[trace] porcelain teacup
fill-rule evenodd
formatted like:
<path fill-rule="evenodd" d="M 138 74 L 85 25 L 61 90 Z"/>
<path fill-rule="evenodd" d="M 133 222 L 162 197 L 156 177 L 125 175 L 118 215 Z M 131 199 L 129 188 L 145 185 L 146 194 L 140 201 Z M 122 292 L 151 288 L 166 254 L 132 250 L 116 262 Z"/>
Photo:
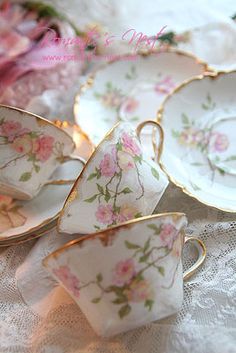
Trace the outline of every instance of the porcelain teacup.
<path fill-rule="evenodd" d="M 61 284 L 74 299 L 87 318 L 90 324 L 97 334 L 105 337 L 113 335 L 138 327 L 173 314 L 180 309 L 183 301 L 183 280 L 191 276 L 204 261 L 206 254 L 205 245 L 197 238 L 184 237 L 184 229 L 187 223 L 186 215 L 179 213 L 165 213 L 167 214 L 154 215 L 133 220 L 88 236 L 81 237 L 77 240 L 72 241 L 48 256 L 43 263 L 52 276 Z M 196 245 L 198 252 L 198 261 L 183 274 L 182 257 L 182 251 L 185 243 L 191 241 Z"/>
<path fill-rule="evenodd" d="M 82 159 L 71 156 L 75 146 L 71 137 L 65 132 L 46 119 L 25 111 L 16 108 L 0 105 L 0 193 L 8 195 L 15 199 L 26 200 L 31 199 L 36 196 L 44 185 L 49 184 L 62 184 L 75 182 L 72 180 L 49 180 L 52 174 L 60 164 L 72 159 L 78 159 L 80 163 L 84 163 Z"/>
<path fill-rule="evenodd" d="M 161 126 L 157 123 L 153 121 L 146 121 L 138 125 L 136 131 L 129 122 L 122 121 L 115 125 L 96 148 L 75 183 L 66 201 L 59 218 L 58 227 L 59 232 L 72 233 L 90 234 L 96 231 L 121 223 L 130 219 L 148 215 L 152 213 L 166 188 L 168 184 L 168 180 L 166 176 L 155 162 L 146 154 L 140 141 L 140 135 L 144 126 L 151 125 L 158 129 L 160 136 L 160 150 L 162 145 L 163 133 Z"/>

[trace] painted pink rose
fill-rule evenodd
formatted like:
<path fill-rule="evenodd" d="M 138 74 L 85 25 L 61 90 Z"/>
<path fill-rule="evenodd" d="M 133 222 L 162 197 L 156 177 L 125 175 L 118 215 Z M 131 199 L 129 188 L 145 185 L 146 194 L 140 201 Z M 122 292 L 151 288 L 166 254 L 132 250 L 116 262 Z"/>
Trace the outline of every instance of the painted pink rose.
<path fill-rule="evenodd" d="M 175 85 L 170 76 L 167 76 L 156 84 L 154 90 L 159 94 L 169 94 L 175 87 Z"/>
<path fill-rule="evenodd" d="M 131 169 L 135 168 L 135 163 L 132 156 L 129 154 L 123 151 L 118 151 L 117 155 L 118 163 L 119 166 L 122 170 L 127 171 L 131 170 Z"/>
<path fill-rule="evenodd" d="M 101 172 L 101 175 L 107 177 L 112 177 L 116 172 L 118 168 L 117 167 L 117 163 L 113 156 L 111 154 L 107 153 L 108 154 L 105 154 L 101 162 L 100 163 L 99 168 Z"/>
<path fill-rule="evenodd" d="M 133 156 L 137 156 L 141 155 L 141 149 L 136 138 L 125 132 L 124 131 L 121 137 L 121 140 L 123 148 L 123 150 L 132 155 Z"/>
<path fill-rule="evenodd" d="M 138 108 L 139 104 L 139 102 L 135 99 L 131 97 L 129 98 L 127 98 L 122 106 L 122 109 L 127 113 L 132 113 Z"/>
<path fill-rule="evenodd" d="M 129 284 L 132 279 L 135 275 L 136 271 L 135 270 L 135 266 L 134 261 L 132 258 L 122 261 L 118 262 L 115 267 L 113 271 L 113 284 L 121 287 L 126 284 Z"/>
<path fill-rule="evenodd" d="M 127 221 L 136 217 L 134 216 L 139 213 L 139 210 L 136 208 L 130 205 L 126 204 L 125 203 L 122 207 L 121 205 L 120 211 L 117 217 L 117 221 L 120 223 Z"/>
<path fill-rule="evenodd" d="M 58 268 L 53 270 L 53 272 L 55 275 L 65 286 L 75 297 L 79 298 L 80 294 L 79 285 L 79 281 L 77 277 L 73 274 L 71 273 L 69 268 L 66 266 L 61 266 Z"/>
<path fill-rule="evenodd" d="M 194 129 L 192 128 L 187 128 L 182 131 L 179 137 L 179 143 L 183 145 L 188 145 L 186 146 L 194 147 L 200 144 L 204 145 L 207 142 L 204 135 L 203 131 Z"/>
<path fill-rule="evenodd" d="M 11 146 L 15 151 L 19 153 L 26 154 L 32 151 L 33 149 L 33 141 L 31 137 L 27 134 L 19 137 L 17 137 L 15 138 Z"/>
<path fill-rule="evenodd" d="M 153 292 L 152 288 L 150 284 L 147 280 L 143 279 L 144 280 L 135 280 L 130 284 L 129 289 L 124 293 L 126 294 L 129 301 L 130 302 L 134 302 L 136 303 L 143 302 L 149 299 L 149 300 L 153 298 Z"/>
<path fill-rule="evenodd" d="M 99 222 L 103 224 L 112 224 L 115 219 L 115 215 L 114 215 L 112 206 L 110 205 L 99 205 L 97 210 L 95 214 L 96 217 Z"/>
<path fill-rule="evenodd" d="M 215 133 L 210 137 L 210 141 L 211 149 L 216 152 L 222 152 L 226 151 L 229 145 L 229 141 L 227 136 L 225 134 L 219 133 Z"/>
<path fill-rule="evenodd" d="M 34 152 L 35 152 L 38 159 L 42 162 L 43 162 L 47 161 L 50 157 L 52 153 L 54 141 L 54 139 L 52 136 L 44 135 L 43 137 L 39 137 L 35 142 Z"/>
<path fill-rule="evenodd" d="M 102 104 L 107 107 L 114 108 L 118 108 L 120 105 L 122 101 L 123 97 L 119 92 L 115 91 L 113 92 L 109 92 L 105 94 L 101 97 L 102 101 Z"/>
<path fill-rule="evenodd" d="M 7 137 L 9 142 L 12 142 L 16 137 L 21 135 L 24 134 L 29 131 L 28 129 L 24 129 L 20 123 L 15 121 L 5 121 L 0 127 L 0 135 L 4 137 Z"/>
<path fill-rule="evenodd" d="M 177 238 L 178 232 L 174 226 L 173 224 L 169 223 L 167 224 L 163 224 L 161 227 L 160 238 L 162 241 L 163 245 L 168 247 L 168 249 L 171 249 L 176 238 Z"/>

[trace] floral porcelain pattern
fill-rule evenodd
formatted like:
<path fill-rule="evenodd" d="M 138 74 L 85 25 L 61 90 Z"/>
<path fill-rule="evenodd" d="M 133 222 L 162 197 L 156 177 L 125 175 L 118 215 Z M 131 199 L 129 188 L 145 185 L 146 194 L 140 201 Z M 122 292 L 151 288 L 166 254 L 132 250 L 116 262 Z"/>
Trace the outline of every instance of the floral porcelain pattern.
<path fill-rule="evenodd" d="M 120 257 L 123 253 L 123 259 L 116 260 L 102 271 L 95 273 L 89 272 L 90 280 L 86 281 L 75 273 L 76 266 L 70 266 L 64 261 L 56 260 L 57 266 L 53 265 L 51 270 L 53 274 L 65 287 L 74 297 L 80 300 L 81 294 L 85 289 L 91 289 L 90 298 L 90 304 L 99 305 L 104 301 L 109 301 L 114 307 L 118 317 L 121 321 L 134 310 L 133 306 L 138 304 L 144 307 L 147 312 L 151 312 L 158 297 L 157 286 L 158 279 L 163 279 L 158 286 L 163 290 L 168 290 L 172 288 L 174 283 L 182 251 L 183 239 L 173 219 L 167 219 L 157 223 L 152 220 L 148 221 L 143 227 L 144 240 L 140 242 L 140 237 L 135 241 L 134 233 L 131 238 L 123 235 L 124 239 L 120 241 L 119 248 Z M 174 267 L 172 264 L 171 270 L 165 266 L 165 260 L 168 256 L 172 256 Z M 94 287 L 99 295 L 91 297 Z M 73 256 L 68 254 L 67 261 L 73 262 Z M 147 274 L 152 270 L 153 275 L 152 280 Z M 103 251 L 105 257 L 106 251 L 106 247 Z"/>
<path fill-rule="evenodd" d="M 205 155 L 209 168 L 213 171 L 212 178 L 213 181 L 216 169 L 221 175 L 225 175 L 228 170 L 222 163 L 232 162 L 236 160 L 236 154 L 228 156 L 222 160 L 221 156 L 230 146 L 230 140 L 226 134 L 216 130 L 212 131 L 212 127 L 199 128 L 196 121 L 193 118 L 192 121 L 186 113 L 182 113 L 182 130 L 179 131 L 172 129 L 172 136 L 177 139 L 179 144 L 191 149 L 198 149 L 201 153 Z M 216 104 L 211 98 L 210 94 L 207 93 L 206 102 L 202 103 L 202 109 L 207 110 L 213 110 L 216 108 Z M 204 165 L 202 162 L 197 161 L 190 164 L 197 167 Z M 215 158 L 208 158 L 209 154 L 213 153 Z"/>
<path fill-rule="evenodd" d="M 87 178 L 89 189 L 89 183 L 96 181 L 97 191 L 83 201 L 89 203 L 97 202 L 97 208 L 95 213 L 98 224 L 94 225 L 94 228 L 98 230 L 102 227 L 106 226 L 109 227 L 119 223 L 124 222 L 130 219 L 142 216 L 142 213 L 131 203 L 120 203 L 120 195 L 126 195 L 136 192 L 129 186 L 121 185 L 122 180 L 127 177 L 127 173 L 132 172 L 136 175 L 138 186 L 139 184 L 139 193 L 135 194 L 135 199 L 139 200 L 145 197 L 145 190 L 140 170 L 140 166 L 144 163 L 149 167 L 154 178 L 159 179 L 159 174 L 156 168 L 150 164 L 147 160 L 143 158 L 141 146 L 136 136 L 131 133 L 123 131 L 120 136 L 116 144 L 111 144 L 102 158 L 91 174 Z"/>
<path fill-rule="evenodd" d="M 204 64 L 200 63 L 197 59 L 174 50 L 169 50 L 167 45 L 166 50 L 155 53 L 146 55 L 138 55 L 131 60 L 124 57 L 120 60 L 109 63 L 90 77 L 78 94 L 75 100 L 74 110 L 75 114 L 75 120 L 90 137 L 95 144 L 98 144 L 105 133 L 116 123 L 121 120 L 130 122 L 134 126 L 147 119 L 151 119 L 155 120 L 157 110 L 167 95 L 179 84 L 183 81 L 196 75 L 203 74 L 206 68 Z M 94 123 L 94 115 L 101 123 L 99 131 Z"/>
<path fill-rule="evenodd" d="M 138 110 L 140 106 L 139 100 L 129 95 L 129 91 L 127 92 L 124 90 L 115 86 L 111 81 L 105 82 L 105 91 L 101 92 L 94 92 L 94 97 L 100 101 L 103 106 L 107 109 L 114 110 L 117 114 L 117 121 L 122 119 L 119 115 L 119 111 L 121 107 L 126 114 L 129 115 L 134 113 L 138 114 Z M 151 84 L 150 89 L 155 92 L 159 96 L 164 96 L 170 93 L 176 86 L 176 84 L 171 76 L 169 75 L 164 76 L 162 73 L 158 73 L 156 78 Z M 136 80 L 138 79 L 136 66 L 131 66 L 130 71 L 124 74 L 125 79 L 130 80 Z M 140 120 L 140 117 L 134 116 L 129 117 L 129 121 L 133 121 Z M 135 81 L 135 85 L 139 81 Z"/>
<path fill-rule="evenodd" d="M 0 142 L 1 146 L 10 146 L 11 149 L 15 154 L 13 158 L 0 166 L 0 170 L 2 170 L 9 166 L 13 164 L 20 159 L 27 158 L 28 163 L 31 167 L 26 171 L 23 172 L 18 181 L 26 182 L 32 177 L 32 173 L 38 173 L 42 167 L 43 163 L 46 162 L 53 154 L 59 158 L 63 156 L 63 148 L 64 144 L 59 142 L 55 140 L 53 136 L 42 133 L 38 131 L 33 131 L 27 128 L 24 128 L 20 122 L 12 120 L 7 120 L 3 118 L 0 121 Z"/>
<path fill-rule="evenodd" d="M 236 108 L 234 94 L 236 71 L 220 72 L 197 77 L 183 83 L 166 99 L 158 113 L 158 118 L 165 132 L 165 136 L 160 163 L 170 179 L 186 193 L 205 204 L 227 212 L 236 212 L 235 194 L 236 172 L 236 142 L 235 138 L 236 120 Z M 181 107 L 181 101 L 185 106 L 184 111 Z"/>
<path fill-rule="evenodd" d="M 148 157 L 132 125 L 127 122 L 119 122 L 104 138 L 95 150 L 82 172 L 78 177 L 67 199 L 59 218 L 58 227 L 59 231 L 72 234 L 74 233 L 87 234 L 110 227 L 133 218 L 151 214 L 155 208 L 168 184 L 168 180 L 157 164 Z M 87 222 L 82 222 L 83 217 L 86 217 Z M 78 219 L 78 214 L 84 215 Z"/>
<path fill-rule="evenodd" d="M 18 227 L 24 225 L 26 221 L 26 217 L 21 213 L 21 206 L 16 204 L 12 198 L 8 196 L 4 195 L 0 195 L 0 233 L 1 233 L 8 230 L 9 229 Z"/>

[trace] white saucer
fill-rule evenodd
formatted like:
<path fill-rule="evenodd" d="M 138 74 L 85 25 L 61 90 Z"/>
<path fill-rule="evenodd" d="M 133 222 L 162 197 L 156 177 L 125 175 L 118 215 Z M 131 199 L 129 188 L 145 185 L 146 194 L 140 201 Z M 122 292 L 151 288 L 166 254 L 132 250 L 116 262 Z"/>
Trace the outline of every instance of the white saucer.
<path fill-rule="evenodd" d="M 236 212 L 236 111 L 235 91 L 236 87 L 236 71 L 230 72 L 221 72 L 207 76 L 201 76 L 181 85 L 165 101 L 158 114 L 158 120 L 163 126 L 165 138 L 160 163 L 164 171 L 169 175 L 170 179 L 186 193 L 207 205 L 229 212 Z"/>
<path fill-rule="evenodd" d="M 207 68 L 206 64 L 200 62 L 193 56 L 177 50 L 169 50 L 164 52 L 158 52 L 150 54 L 141 54 L 134 57 L 123 57 L 122 60 L 112 62 L 107 64 L 98 70 L 88 78 L 86 84 L 82 86 L 75 100 L 74 110 L 76 122 L 88 135 L 96 146 L 109 129 L 121 119 L 126 120 L 137 126 L 137 124 L 145 120 L 155 120 L 157 110 L 164 99 L 175 87 L 183 81 L 196 75 L 204 73 Z"/>
<path fill-rule="evenodd" d="M 73 184 L 69 185 L 50 185 L 44 186 L 38 195 L 30 201 L 15 201 L 6 196 L 0 196 L 0 243 L 14 239 L 30 235 L 34 232 L 38 231 L 43 227 L 48 225 L 57 218 L 62 208 L 66 198 L 70 191 Z M 80 167 L 77 161 L 72 161 L 60 166 L 53 175 L 53 179 L 76 179 L 82 170 L 82 163 Z"/>

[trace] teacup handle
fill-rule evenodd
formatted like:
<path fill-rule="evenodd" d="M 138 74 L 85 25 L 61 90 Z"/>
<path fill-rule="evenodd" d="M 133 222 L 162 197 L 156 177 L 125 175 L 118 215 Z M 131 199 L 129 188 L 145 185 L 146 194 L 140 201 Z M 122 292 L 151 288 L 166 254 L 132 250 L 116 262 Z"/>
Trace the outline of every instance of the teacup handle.
<path fill-rule="evenodd" d="M 183 277 L 184 281 L 188 280 L 194 273 L 195 275 L 196 270 L 202 265 L 205 260 L 206 256 L 206 249 L 205 245 L 200 239 L 193 237 L 189 237 L 185 236 L 185 240 L 184 242 L 185 244 L 189 242 L 194 242 L 196 247 L 198 251 L 198 258 L 196 262 L 187 270 L 184 272 Z"/>
<path fill-rule="evenodd" d="M 159 144 L 157 145 L 154 134 L 153 133 L 152 139 L 152 143 L 155 156 L 156 156 L 156 151 L 159 159 L 162 152 L 164 136 L 164 132 L 162 127 L 158 122 L 151 120 L 146 120 L 138 125 L 136 129 L 136 133 L 140 141 L 141 141 L 141 133 L 143 129 L 146 125 L 152 125 L 156 128 L 158 129 L 160 137 Z"/>
<path fill-rule="evenodd" d="M 47 181 L 44 185 L 66 185 L 74 183 L 77 180 L 75 179 L 62 180 L 64 179 L 60 180 L 51 180 Z M 73 160 L 76 161 L 80 162 L 84 167 L 86 163 L 86 162 L 83 158 L 75 156 L 67 156 L 63 158 L 62 164 Z"/>

